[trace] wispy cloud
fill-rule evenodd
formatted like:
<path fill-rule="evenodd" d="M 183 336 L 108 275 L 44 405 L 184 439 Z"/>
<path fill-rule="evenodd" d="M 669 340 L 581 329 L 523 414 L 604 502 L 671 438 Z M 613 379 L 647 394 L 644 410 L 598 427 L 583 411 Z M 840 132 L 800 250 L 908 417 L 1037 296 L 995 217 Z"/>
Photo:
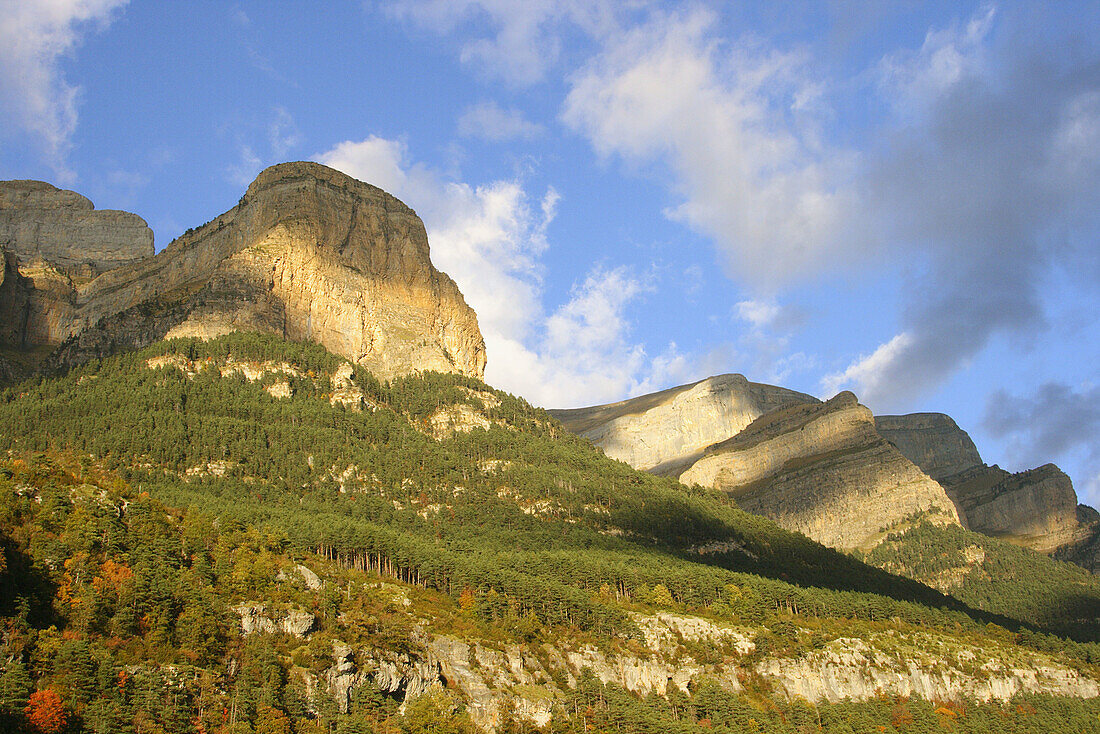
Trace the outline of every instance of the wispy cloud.
<path fill-rule="evenodd" d="M 606 0 L 526 0 L 519 2 L 508 0 L 401 0 L 384 6 L 392 16 L 440 34 L 461 36 L 459 54 L 460 60 L 487 78 L 501 80 L 515 87 L 527 86 L 543 80 L 549 70 L 557 65 L 563 50 L 563 35 L 573 27 L 588 35 L 603 35 L 616 25 L 616 15 L 627 5 Z"/>
<path fill-rule="evenodd" d="M 499 142 L 511 140 L 532 140 L 546 133 L 545 127 L 527 120 L 521 111 L 513 108 L 503 109 L 494 101 L 480 103 L 467 108 L 458 121 L 458 132 L 460 136 L 483 139 L 492 142 Z"/>
<path fill-rule="evenodd" d="M 73 53 L 84 35 L 91 30 L 105 27 L 111 20 L 115 11 L 125 5 L 128 0 L 53 0 L 49 2 L 30 2 L 23 0 L 1 0 L 0 5 L 0 95 L 4 100 L 0 117 L 40 141 L 45 159 L 63 184 L 75 181 L 75 173 L 69 168 L 68 158 L 77 124 L 81 88 L 66 81 L 61 66 L 62 59 Z"/>
<path fill-rule="evenodd" d="M 236 163 L 228 167 L 226 173 L 229 181 L 234 184 L 243 186 L 249 184 L 264 167 L 286 161 L 289 154 L 301 141 L 301 135 L 292 116 L 285 107 L 276 107 L 271 109 L 270 113 L 266 120 L 236 126 L 234 131 L 239 159 Z"/>
<path fill-rule="evenodd" d="M 867 243 L 859 225 L 855 191 L 851 184 L 852 156 L 822 144 L 809 111 L 816 105 L 821 91 L 804 54 L 767 49 L 752 39 L 731 43 L 718 36 L 716 17 L 705 10 L 682 14 L 656 14 L 649 23 L 609 38 L 602 51 L 570 80 L 571 88 L 564 105 L 563 121 L 586 136 L 600 156 L 619 156 L 633 165 L 659 165 L 670 172 L 671 187 L 680 200 L 666 214 L 711 237 L 724 255 L 732 276 L 766 291 L 814 274 Z"/>

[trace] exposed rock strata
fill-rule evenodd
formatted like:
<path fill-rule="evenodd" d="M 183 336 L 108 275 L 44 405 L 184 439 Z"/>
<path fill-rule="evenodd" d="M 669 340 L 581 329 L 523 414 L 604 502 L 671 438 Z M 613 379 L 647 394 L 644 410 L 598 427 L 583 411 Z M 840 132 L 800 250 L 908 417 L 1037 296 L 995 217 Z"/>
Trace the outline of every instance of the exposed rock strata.
<path fill-rule="evenodd" d="M 1078 503 L 1069 478 L 1052 465 L 1015 475 L 984 464 L 971 438 L 947 415 L 932 413 L 872 417 L 849 393 L 840 395 L 824 407 L 812 397 L 781 388 L 752 384 L 739 375 L 725 375 L 614 404 L 550 412 L 570 430 L 590 439 L 608 455 L 642 469 L 734 493 L 743 508 L 769 516 L 826 544 L 844 548 L 877 540 L 879 529 L 897 525 L 913 513 L 932 511 L 948 522 L 959 522 L 976 531 L 1015 542 L 1093 570 L 1100 570 L 1100 514 Z"/>
<path fill-rule="evenodd" d="M 799 404 L 764 415 L 735 437 L 707 449 L 705 456 L 680 475 L 681 481 L 717 488 L 733 495 L 744 509 L 770 517 L 783 527 L 798 531 L 824 544 L 846 550 L 859 547 L 907 516 L 929 512 L 960 521 L 953 503 L 939 484 L 930 478 L 875 432 L 873 415 L 847 391 L 822 404 Z"/>
<path fill-rule="evenodd" d="M 953 649 L 922 633 L 914 640 L 885 634 L 880 640 L 838 639 L 797 659 L 770 659 L 759 664 L 757 672 L 770 679 L 791 697 L 801 697 L 811 701 L 865 700 L 879 695 L 918 696 L 930 701 L 951 701 L 963 699 L 1006 701 L 1021 693 L 1047 693 L 1053 695 L 1092 698 L 1100 694 L 1098 682 L 1053 662 L 1026 665 L 1007 663 L 1001 651 L 973 648 Z"/>
<path fill-rule="evenodd" d="M 486 354 L 476 318 L 452 280 L 432 267 L 424 225 L 413 211 L 389 194 L 317 163 L 287 163 L 264 170 L 235 208 L 174 241 L 158 254 L 106 271 L 85 282 L 68 276 L 66 254 L 38 245 L 43 258 L 22 276 L 33 280 L 32 317 L 23 337 L 25 348 L 62 343 L 54 362 L 67 365 L 122 349 L 141 347 L 165 336 L 217 336 L 233 330 L 259 330 L 295 340 L 316 342 L 384 377 L 422 370 L 452 371 L 482 377 Z M 25 185 L 8 183 L 9 199 L 18 202 Z M 78 200 L 56 211 L 83 211 Z M 28 209 L 11 207 L 13 219 Z M 100 258 L 97 267 L 113 262 Z"/>
<path fill-rule="evenodd" d="M 430 636 L 417 629 L 410 638 L 409 652 L 354 648 L 339 642 L 334 643 L 332 665 L 319 680 L 309 671 L 298 669 L 311 693 L 322 681 L 340 710 L 345 712 L 356 688 L 368 684 L 405 704 L 435 687 L 460 691 L 473 721 L 484 730 L 495 730 L 507 700 L 517 715 L 540 726 L 547 724 L 560 700 L 586 673 L 640 695 L 667 695 L 709 678 L 734 691 L 742 689 L 742 678 L 752 674 L 772 689 L 811 701 L 867 700 L 879 696 L 921 696 L 929 700 L 972 699 L 1006 701 L 1021 692 L 1090 698 L 1100 695 L 1098 682 L 1046 656 L 1026 650 L 964 644 L 923 632 L 873 634 L 867 638 L 839 638 L 794 657 L 778 654 L 755 655 L 750 629 L 730 627 L 697 617 L 662 613 L 633 616 L 644 637 L 628 647 L 560 644 L 522 645 L 460 639 L 449 635 Z M 706 662 L 692 658 L 692 651 L 709 650 Z"/>
<path fill-rule="evenodd" d="M 783 388 L 749 382 L 743 375 L 728 374 L 709 378 L 696 383 L 613 404 L 550 412 L 570 430 L 590 439 L 610 457 L 623 461 L 637 468 L 662 473 L 674 473 L 699 455 L 706 447 L 736 434 L 765 412 L 788 405 L 817 402 L 813 397 Z"/>
<path fill-rule="evenodd" d="M 982 466 L 983 462 L 970 436 L 958 426 L 951 417 L 939 413 L 917 413 L 905 415 L 875 416 L 875 426 L 879 433 L 922 470 L 934 479 L 941 482 L 955 475 Z"/>
<path fill-rule="evenodd" d="M 137 262 L 153 255 L 153 233 L 141 217 L 127 212 L 95 209 L 90 201 L 76 192 L 61 190 L 47 183 L 36 181 L 9 181 L 0 183 L 0 247 L 16 255 L 22 265 L 29 265 L 37 261 L 48 262 L 67 276 L 78 278 L 90 278 L 108 270 Z"/>
<path fill-rule="evenodd" d="M 1015 474 L 984 464 L 969 436 L 948 417 L 940 413 L 876 417 L 877 429 L 902 452 L 945 487 L 970 529 L 1034 549 L 1077 564 L 1093 572 L 1100 570 L 1100 516 L 1091 508 L 1079 504 L 1070 478 L 1052 464 Z"/>

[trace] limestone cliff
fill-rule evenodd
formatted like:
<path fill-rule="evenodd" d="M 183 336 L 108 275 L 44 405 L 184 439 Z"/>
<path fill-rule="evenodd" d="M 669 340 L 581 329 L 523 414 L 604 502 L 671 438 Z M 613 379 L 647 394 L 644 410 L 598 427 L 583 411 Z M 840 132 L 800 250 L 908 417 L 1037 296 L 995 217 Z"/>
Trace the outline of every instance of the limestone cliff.
<path fill-rule="evenodd" d="M 234 208 L 169 244 L 162 252 L 126 250 L 103 244 L 94 231 L 65 249 L 26 222 L 66 221 L 67 213 L 90 211 L 90 204 L 71 192 L 50 193 L 52 187 L 34 182 L 0 183 L 0 200 L 17 236 L 9 239 L 8 249 L 19 258 L 21 276 L 33 283 L 29 319 L 20 339 L 24 348 L 58 346 L 51 363 L 65 366 L 122 349 L 139 347 L 166 336 L 215 336 L 234 330 L 258 330 L 297 340 L 315 341 L 384 377 L 422 370 L 452 371 L 482 377 L 486 353 L 476 318 L 452 280 L 432 267 L 424 224 L 410 208 L 383 191 L 319 164 L 300 162 L 272 166 L 260 174 Z M 90 280 L 74 277 L 75 268 L 95 275 Z M 25 263 L 24 252 L 36 255 Z"/>
<path fill-rule="evenodd" d="M 856 548 L 876 539 L 881 531 L 912 515 L 930 512 L 959 523 L 956 508 L 941 486 L 923 472 L 876 432 L 872 413 L 846 391 L 824 403 L 794 405 L 763 415 L 739 434 L 707 449 L 703 457 L 679 476 L 682 482 L 717 488 L 733 495 L 744 509 L 770 517 L 785 528 L 798 531 L 826 545 L 846 550 Z"/>
<path fill-rule="evenodd" d="M 674 474 L 694 461 L 706 447 L 736 434 L 761 415 L 773 409 L 793 404 L 818 402 L 814 397 L 783 388 L 751 382 L 738 373 L 708 378 L 699 382 L 612 404 L 578 409 L 550 411 L 566 428 L 591 440 L 609 456 L 638 468 L 662 474 Z"/>
<path fill-rule="evenodd" d="M 69 277 L 89 278 L 112 269 L 153 256 L 153 233 L 143 219 L 131 213 L 111 210 L 96 210 L 89 200 L 75 192 L 58 189 L 47 183 L 36 181 L 9 181 L 0 183 L 0 247 L 15 255 L 23 266 L 44 260 Z"/>
<path fill-rule="evenodd" d="M 1100 550 L 1100 516 L 1091 508 L 1079 504 L 1070 478 L 1052 464 L 1014 474 L 983 462 L 970 438 L 948 415 L 920 413 L 908 415 L 876 417 L 878 431 L 911 460 L 945 487 L 970 529 L 1007 540 L 1082 566 L 1095 572 L 1100 568 L 1097 557 Z"/>
<path fill-rule="evenodd" d="M 906 415 L 875 416 L 875 426 L 879 433 L 932 478 L 940 481 L 983 465 L 982 459 L 969 435 L 957 426 L 954 420 L 946 415 L 938 413 L 917 413 Z"/>

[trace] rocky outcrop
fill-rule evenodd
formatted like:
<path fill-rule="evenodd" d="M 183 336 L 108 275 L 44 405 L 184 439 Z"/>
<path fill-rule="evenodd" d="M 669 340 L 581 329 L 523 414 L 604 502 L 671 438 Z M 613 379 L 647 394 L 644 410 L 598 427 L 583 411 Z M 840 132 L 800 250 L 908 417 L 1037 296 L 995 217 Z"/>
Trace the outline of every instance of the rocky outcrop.
<path fill-rule="evenodd" d="M 474 722 L 484 731 L 496 730 L 506 707 L 520 718 L 545 727 L 568 690 L 587 675 L 642 696 L 671 694 L 710 678 L 731 691 L 742 690 L 742 681 L 751 676 L 770 689 L 813 702 L 869 699 L 879 696 L 921 696 L 927 700 L 954 701 L 963 699 L 1006 701 L 1023 692 L 1094 699 L 1100 692 L 1097 681 L 1049 657 L 1019 648 L 1004 648 L 990 640 L 971 644 L 925 631 L 868 633 L 865 637 L 839 637 L 794 654 L 760 654 L 751 638 L 758 632 L 683 614 L 631 615 L 643 636 L 627 645 L 565 642 L 520 645 L 431 634 L 415 628 L 407 652 L 355 647 L 334 641 L 332 663 L 319 679 L 306 669 L 297 669 L 311 694 L 321 684 L 340 710 L 346 712 L 356 689 L 367 684 L 405 704 L 437 687 L 460 693 Z M 694 658 L 701 651 L 706 660 Z"/>
<path fill-rule="evenodd" d="M 90 278 L 109 270 L 137 262 L 154 255 L 153 233 L 141 217 L 127 212 L 108 210 L 96 210 L 90 201 L 76 192 L 61 190 L 47 183 L 36 181 L 8 181 L 0 183 L 0 247 L 15 255 L 21 264 L 30 265 L 38 261 L 48 262 L 66 276 L 74 278 Z"/>
<path fill-rule="evenodd" d="M 1052 553 L 1059 548 L 1074 543 L 1079 531 L 1076 495 L 1069 477 L 1052 464 L 1012 475 L 998 467 L 982 467 L 959 477 L 957 482 L 948 486 L 966 517 L 971 529 L 990 536 L 999 537 L 1044 553 Z"/>
<path fill-rule="evenodd" d="M 959 428 L 951 417 L 938 413 L 916 413 L 905 415 L 875 416 L 875 426 L 881 436 L 890 442 L 905 456 L 933 479 L 941 482 L 958 474 L 984 465 L 974 443 L 966 432 Z"/>
<path fill-rule="evenodd" d="M 970 437 L 946 415 L 919 413 L 908 415 L 876 417 L 876 429 L 906 456 L 943 485 L 956 504 L 958 511 L 970 529 L 1015 543 L 1077 564 L 1093 572 L 1100 570 L 1100 516 L 1092 508 L 1079 504 L 1070 478 L 1052 464 L 1014 474 L 983 462 Z"/>
<path fill-rule="evenodd" d="M 1100 694 L 1100 685 L 1094 680 L 1052 661 L 1012 665 L 1001 650 L 955 647 L 929 634 L 919 633 L 909 636 L 884 634 L 868 640 L 839 638 L 796 659 L 777 658 L 764 661 L 757 667 L 757 673 L 769 679 L 789 696 L 814 701 L 866 700 L 881 695 L 908 697 L 916 695 L 930 701 L 956 701 L 964 699 L 1005 702 L 1022 693 L 1039 693 L 1092 699 Z"/>
<path fill-rule="evenodd" d="M 861 547 L 904 518 L 922 513 L 934 513 L 959 523 L 955 506 L 943 489 L 875 431 L 873 415 L 847 391 L 824 403 L 794 405 L 764 415 L 735 437 L 708 448 L 703 457 L 679 476 L 682 482 L 716 488 L 731 494 L 744 509 L 773 518 L 781 526 L 804 534 L 824 544 L 845 550 Z"/>
<path fill-rule="evenodd" d="M 411 209 L 381 190 L 316 163 L 286 163 L 262 171 L 235 208 L 172 242 L 159 254 L 129 260 L 117 255 L 118 266 L 99 274 L 99 268 L 116 262 L 106 256 L 94 260 L 96 278 L 76 280 L 67 268 L 75 246 L 63 252 L 38 244 L 39 270 L 21 272 L 33 281 L 38 300 L 23 339 L 26 347 L 61 344 L 52 362 L 65 366 L 115 351 L 140 347 L 164 337 L 189 336 L 212 337 L 236 330 L 257 330 L 300 341 L 314 341 L 385 378 L 414 371 L 441 370 L 482 377 L 486 354 L 476 318 L 452 280 L 432 267 L 424 225 Z M 28 186 L 8 183 L 11 201 L 37 200 L 21 193 Z M 83 211 L 71 196 L 56 211 Z M 12 207 L 15 220 L 28 208 Z"/>
<path fill-rule="evenodd" d="M 280 615 L 270 614 L 264 605 L 256 603 L 243 603 L 232 609 L 240 618 L 241 630 L 243 634 L 268 633 L 280 632 L 301 638 L 306 636 L 314 627 L 316 621 L 314 614 L 298 609 L 291 609 Z"/>
<path fill-rule="evenodd" d="M 549 411 L 569 430 L 590 439 L 610 457 L 639 468 L 661 474 L 675 474 L 696 459 L 706 447 L 735 435 L 764 413 L 788 405 L 817 402 L 814 397 L 783 388 L 750 382 L 740 374 L 727 374 L 618 403 L 575 409 Z"/>
<path fill-rule="evenodd" d="M 847 392 L 824 404 L 805 394 L 750 382 L 740 375 L 724 375 L 614 404 L 550 412 L 571 431 L 590 439 L 608 455 L 643 470 L 730 492 L 744 509 L 766 515 L 825 544 L 847 549 L 880 539 L 879 530 L 897 525 L 915 513 L 929 512 L 977 531 L 1015 542 L 1093 570 L 1100 568 L 1100 514 L 1078 503 L 1069 478 L 1052 465 L 1015 475 L 984 464 L 972 439 L 947 414 L 923 413 L 874 417 Z"/>

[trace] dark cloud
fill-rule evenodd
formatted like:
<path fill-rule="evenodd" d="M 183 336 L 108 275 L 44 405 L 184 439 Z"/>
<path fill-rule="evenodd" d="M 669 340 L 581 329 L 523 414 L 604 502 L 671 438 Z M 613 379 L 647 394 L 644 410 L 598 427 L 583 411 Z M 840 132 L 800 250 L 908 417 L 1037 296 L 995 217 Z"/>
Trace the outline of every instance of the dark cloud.
<path fill-rule="evenodd" d="M 893 119 L 868 155 L 863 199 L 898 261 L 912 265 L 901 297 L 906 346 L 881 364 L 870 384 L 881 388 L 867 398 L 899 408 L 924 391 L 941 383 L 982 349 L 995 334 L 1025 335 L 1036 333 L 1044 326 L 1043 280 L 1055 265 L 1067 269 L 1080 284 L 1100 279 L 1100 248 L 1096 242 L 1100 208 L 1100 51 L 1095 44 L 1061 48 L 1046 40 L 1026 45 L 1006 27 L 997 41 L 997 20 L 990 14 L 953 29 L 929 34 L 921 51 L 883 62 L 883 87 L 894 108 Z"/>
<path fill-rule="evenodd" d="M 1018 464 L 1014 469 L 1024 468 L 1059 459 L 1073 452 L 1084 453 L 1091 483 L 1095 485 L 1100 465 L 1100 387 L 1092 386 L 1076 389 L 1064 384 L 1051 382 L 1043 385 L 1031 396 L 1015 396 L 1003 390 L 995 391 L 987 400 L 983 422 L 983 426 L 993 437 L 1010 441 L 1010 453 Z"/>

